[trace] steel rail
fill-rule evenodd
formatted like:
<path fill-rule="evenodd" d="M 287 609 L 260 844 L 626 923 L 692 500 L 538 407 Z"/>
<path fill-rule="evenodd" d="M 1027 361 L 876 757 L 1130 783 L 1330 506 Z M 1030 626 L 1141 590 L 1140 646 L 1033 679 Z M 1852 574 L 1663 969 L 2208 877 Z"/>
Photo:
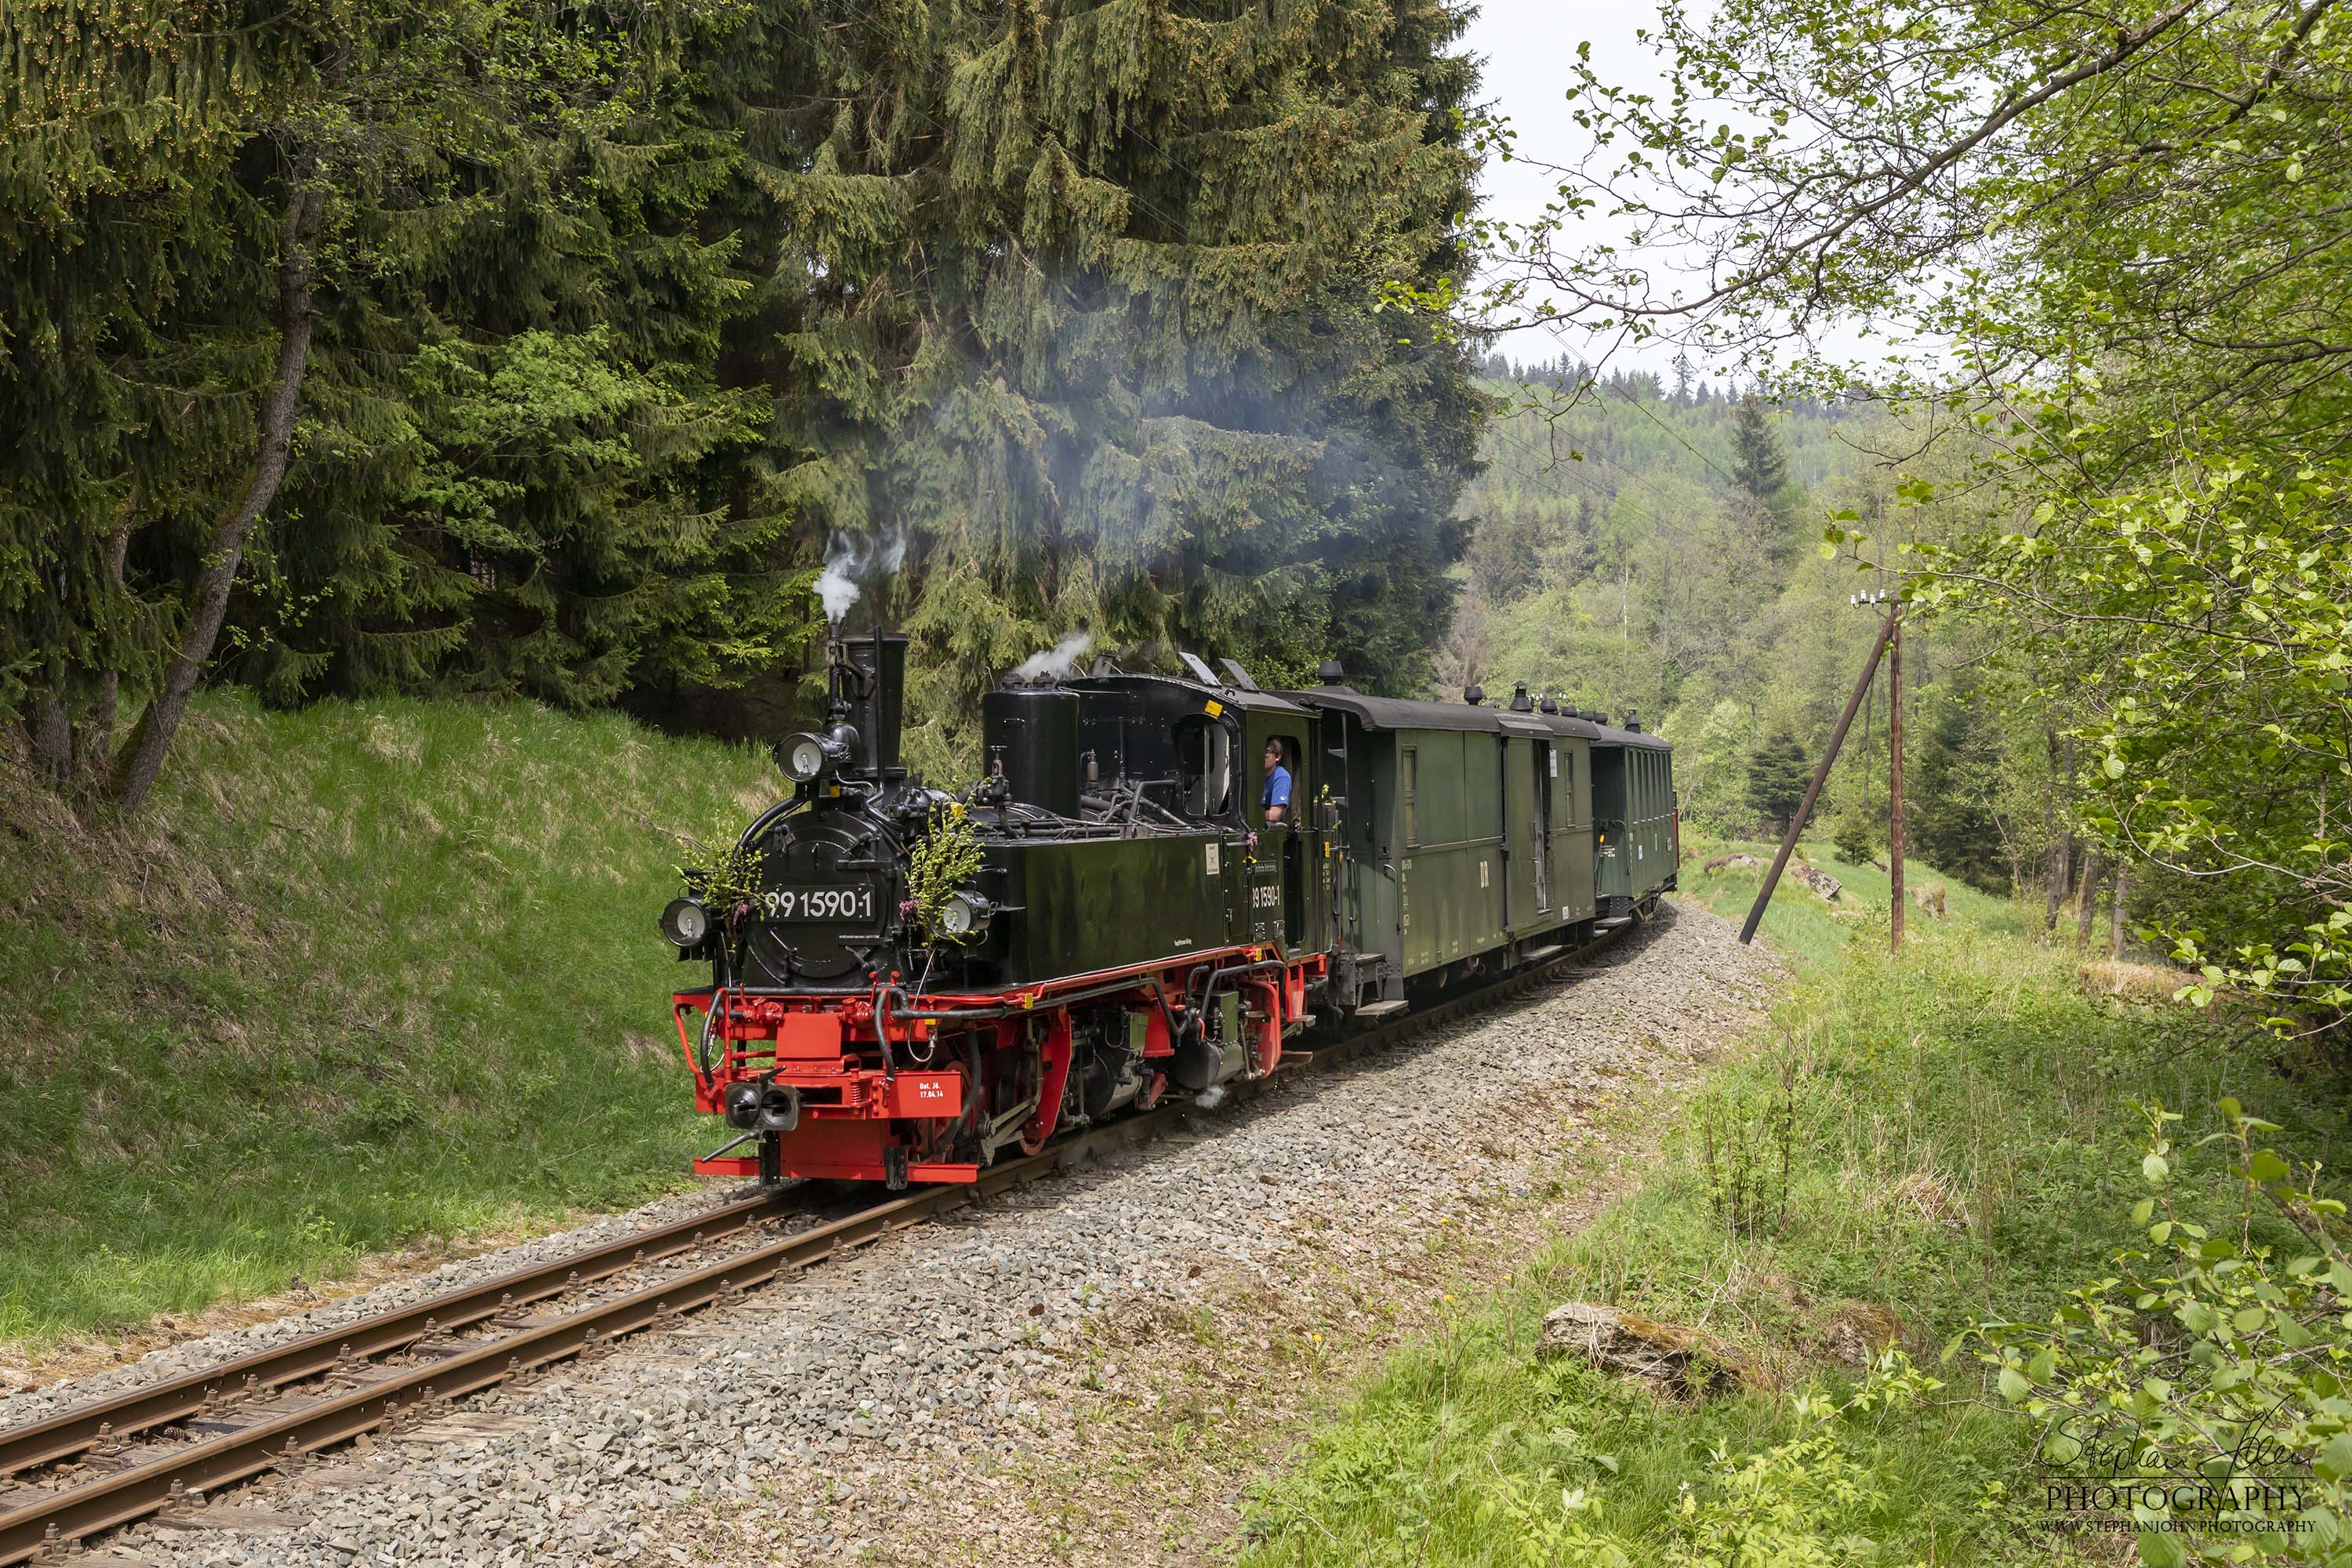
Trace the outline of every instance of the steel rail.
<path fill-rule="evenodd" d="M 308 1455 L 404 1422 L 469 1395 L 758 1286 L 1111 1149 L 1142 1142 L 1187 1117 L 1193 1108 L 1181 1102 L 1087 1130 L 1033 1156 L 984 1170 L 973 1183 L 927 1188 L 739 1252 L 664 1281 L 566 1313 L 509 1323 L 515 1331 L 419 1365 L 352 1368 L 340 1348 L 371 1343 L 394 1350 L 456 1322 L 452 1304 L 465 1301 L 469 1322 L 512 1312 L 522 1281 L 541 1299 L 568 1288 L 583 1257 L 608 1261 L 643 1247 L 647 1237 L 696 1235 L 669 1247 L 673 1252 L 710 1238 L 712 1222 L 724 1215 L 740 1230 L 773 1210 L 783 1194 L 765 1194 L 679 1224 L 320 1335 L 1 1435 L 12 1453 L 35 1451 L 29 1434 L 47 1430 L 52 1448 L 77 1418 L 88 1426 L 62 1453 L 93 1447 L 104 1411 L 136 1409 L 142 1396 L 187 1415 L 189 1391 L 242 1382 L 266 1363 L 308 1366 L 307 1373 L 286 1372 L 281 1382 L 341 1370 L 357 1386 L 248 1402 L 226 1413 L 252 1416 L 251 1424 L 0 1511 L 0 1568 L 136 1521 L 182 1500 L 278 1468 L 291 1470 Z M 1269 1078 L 1231 1083 L 1236 1100 L 1406 1038 L 1525 990 L 1610 942 L 1614 931 L 1501 978 L 1360 1033 L 1294 1053 Z M 320 1364 L 316 1348 L 330 1343 L 339 1348 Z M 630 1266 L 634 1258 L 602 1269 L 607 1275 Z M 155 1414 L 150 1426 L 175 1418 Z"/>
<path fill-rule="evenodd" d="M 458 1330 L 514 1309 L 743 1229 L 790 1209 L 787 1189 L 756 1195 L 591 1248 L 314 1333 L 205 1369 L 147 1385 L 0 1432 L 0 1478 L 56 1462 L 114 1439 L 187 1418 L 222 1402 L 324 1374 L 351 1361 L 395 1352 L 435 1333 Z"/>

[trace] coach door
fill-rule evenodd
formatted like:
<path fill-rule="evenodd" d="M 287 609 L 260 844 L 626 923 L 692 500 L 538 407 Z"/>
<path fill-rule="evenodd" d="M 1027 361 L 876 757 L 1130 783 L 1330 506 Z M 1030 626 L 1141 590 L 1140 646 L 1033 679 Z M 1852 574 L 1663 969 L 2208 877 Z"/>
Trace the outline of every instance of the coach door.
<path fill-rule="evenodd" d="M 1504 842 L 1502 930 L 1508 932 L 1532 924 L 1538 862 L 1534 858 L 1535 798 L 1529 758 L 1537 747 L 1528 740 L 1507 735 L 1499 738 L 1499 777 Z"/>
<path fill-rule="evenodd" d="M 1553 906 L 1549 889 L 1549 849 L 1552 788 L 1558 767 L 1558 752 L 1550 741 L 1539 741 L 1532 747 L 1534 772 L 1533 854 L 1535 904 L 1538 912 L 1548 913 Z"/>

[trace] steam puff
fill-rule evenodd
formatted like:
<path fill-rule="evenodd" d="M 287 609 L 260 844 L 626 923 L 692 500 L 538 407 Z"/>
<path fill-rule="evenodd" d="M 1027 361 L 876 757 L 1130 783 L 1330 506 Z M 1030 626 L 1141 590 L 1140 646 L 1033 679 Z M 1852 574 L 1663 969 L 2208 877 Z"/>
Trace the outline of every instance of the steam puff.
<path fill-rule="evenodd" d="M 860 589 L 851 575 L 856 561 L 856 552 L 847 547 L 844 536 L 835 535 L 828 550 L 824 567 L 814 583 L 813 590 L 822 602 L 829 622 L 838 624 L 860 596 Z"/>
<path fill-rule="evenodd" d="M 1227 1096 L 1228 1090 L 1223 1083 L 1216 1083 L 1201 1091 L 1193 1097 L 1193 1104 L 1199 1109 L 1211 1110 L 1221 1104 Z"/>
<path fill-rule="evenodd" d="M 861 583 L 895 574 L 904 562 L 908 543 L 908 531 L 900 524 L 877 539 L 835 532 L 829 542 L 824 565 L 812 588 L 824 605 L 828 621 L 837 625 L 861 596 Z"/>
<path fill-rule="evenodd" d="M 1065 637 L 1052 648 L 1033 655 L 1010 672 L 1009 679 L 1017 681 L 1034 681 L 1048 678 L 1057 679 L 1067 677 L 1092 645 L 1090 633 L 1080 631 Z"/>

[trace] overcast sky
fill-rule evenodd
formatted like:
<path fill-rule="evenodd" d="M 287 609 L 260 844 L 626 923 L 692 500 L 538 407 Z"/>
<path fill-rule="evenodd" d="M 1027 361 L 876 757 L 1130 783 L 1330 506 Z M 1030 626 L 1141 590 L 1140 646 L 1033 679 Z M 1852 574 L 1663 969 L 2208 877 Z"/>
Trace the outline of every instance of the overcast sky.
<path fill-rule="evenodd" d="M 1634 37 L 1637 29 L 1654 25 L 1655 8 L 1648 0 L 1622 0 L 1592 6 L 1560 0 L 1480 0 L 1480 10 L 1466 34 L 1465 44 L 1482 63 L 1481 97 L 1517 130 L 1519 151 L 1555 163 L 1573 163 L 1586 148 L 1583 136 L 1570 116 L 1567 92 L 1579 42 L 1591 41 L 1592 66 L 1604 80 L 1645 90 L 1664 86 L 1655 52 Z M 1554 182 L 1527 164 L 1489 161 L 1482 182 L 1487 216 L 1518 224 L 1535 220 L 1553 195 Z M 1582 358 L 1594 359 L 1604 346 L 1584 336 L 1532 330 L 1507 334 L 1496 343 L 1498 352 L 1520 361 L 1552 357 L 1564 346 Z M 1615 362 L 1664 372 L 1675 351 L 1623 352 Z M 1568 231 L 1570 239 L 1622 238 L 1613 228 L 1596 224 Z"/>
<path fill-rule="evenodd" d="M 1601 5 L 1578 5 L 1567 0 L 1480 0 L 1464 43 L 1481 60 L 1481 100 L 1518 132 L 1517 149 L 1528 156 L 1558 164 L 1574 164 L 1589 145 L 1570 117 L 1568 92 L 1578 44 L 1590 41 L 1591 66 L 1603 81 L 1633 90 L 1664 93 L 1667 85 L 1655 48 L 1635 37 L 1638 30 L 1656 26 L 1656 0 L 1606 0 Z M 1482 177 L 1486 216 L 1507 222 L 1531 223 L 1554 195 L 1555 181 L 1525 163 L 1489 161 Z M 1555 357 L 1563 348 L 1590 362 L 1612 345 L 1614 335 L 1597 341 L 1587 334 L 1531 329 L 1503 335 L 1496 350 L 1520 362 Z M 1882 340 L 1864 341 L 1849 327 L 1832 328 L 1821 341 L 1825 350 L 1855 363 L 1884 353 Z M 1610 363 L 1667 375 L 1678 350 L 1672 346 L 1617 349 Z M 1559 247 L 1625 238 L 1626 219 L 1592 219 L 1563 230 Z M 1700 363 L 1694 367 L 1700 378 L 1720 385 L 1727 367 Z M 1707 0 L 1696 0 L 1687 10 L 1702 23 L 1713 9 Z"/>

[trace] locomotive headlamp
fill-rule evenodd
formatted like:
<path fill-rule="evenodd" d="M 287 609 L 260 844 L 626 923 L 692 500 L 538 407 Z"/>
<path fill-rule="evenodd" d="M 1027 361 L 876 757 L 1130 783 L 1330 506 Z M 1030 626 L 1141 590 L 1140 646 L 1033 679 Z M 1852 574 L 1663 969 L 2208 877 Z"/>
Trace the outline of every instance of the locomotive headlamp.
<path fill-rule="evenodd" d="M 679 948 L 688 950 L 701 945 L 710 932 L 711 922 L 708 909 L 692 899 L 680 898 L 670 902 L 664 910 L 658 922 L 663 934 Z"/>
<path fill-rule="evenodd" d="M 783 772 L 795 782 L 803 784 L 812 783 L 823 774 L 830 759 L 824 740 L 817 735 L 803 732 L 789 737 L 782 746 L 781 762 Z"/>
<path fill-rule="evenodd" d="M 940 910 L 940 924 L 942 931 L 951 937 L 964 937 L 984 923 L 992 910 L 992 906 L 978 893 L 959 892 L 949 899 Z"/>

